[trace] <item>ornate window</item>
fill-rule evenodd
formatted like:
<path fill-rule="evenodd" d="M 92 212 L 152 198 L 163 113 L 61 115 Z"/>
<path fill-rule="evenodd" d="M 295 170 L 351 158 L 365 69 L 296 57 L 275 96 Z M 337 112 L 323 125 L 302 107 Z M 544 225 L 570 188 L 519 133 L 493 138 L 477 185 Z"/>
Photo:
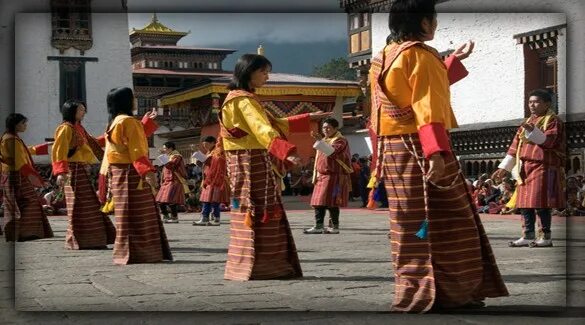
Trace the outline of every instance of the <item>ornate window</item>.
<path fill-rule="evenodd" d="M 52 26 L 52 38 L 51 42 L 52 46 L 58 49 L 62 55 L 65 50 L 72 47 L 79 50 L 82 56 L 86 50 L 91 48 L 93 44 L 91 32 L 91 9 L 90 0 L 51 0 Z"/>
<path fill-rule="evenodd" d="M 349 21 L 349 34 L 350 42 L 349 46 L 350 50 L 350 55 L 365 52 L 371 50 L 371 38 L 370 17 L 368 12 L 363 12 L 359 13 L 352 13 L 348 15 Z"/>
<path fill-rule="evenodd" d="M 557 100 L 558 88 L 558 74 L 557 51 L 557 37 L 567 25 L 559 25 L 526 33 L 514 35 L 518 45 L 522 43 L 524 55 L 525 81 L 525 98 L 532 89 L 540 88 L 550 90 L 555 96 L 553 97 L 555 110 L 558 112 Z M 524 114 L 527 118 L 530 114 L 527 104 L 525 104 Z"/>

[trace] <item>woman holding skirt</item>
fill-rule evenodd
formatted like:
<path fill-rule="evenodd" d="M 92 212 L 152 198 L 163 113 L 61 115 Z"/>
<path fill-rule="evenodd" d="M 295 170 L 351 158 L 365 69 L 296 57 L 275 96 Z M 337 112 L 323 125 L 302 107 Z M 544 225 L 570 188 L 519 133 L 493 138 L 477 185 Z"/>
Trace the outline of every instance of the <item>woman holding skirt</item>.
<path fill-rule="evenodd" d="M 160 262 L 164 260 L 173 260 L 163 225 L 161 221 L 153 192 L 156 185 L 155 169 L 150 162 L 148 145 L 145 131 L 139 120 L 135 119 L 132 112 L 136 104 L 132 89 L 125 87 L 111 89 L 107 97 L 108 111 L 110 115 L 110 121 L 106 133 L 106 146 L 104 158 L 100 172 L 109 171 L 108 190 L 108 197 L 113 201 L 116 224 L 116 237 L 114 245 L 113 258 L 115 264 L 145 263 Z"/>
<path fill-rule="evenodd" d="M 46 155 L 48 151 L 48 144 L 27 147 L 18 134 L 27 130 L 27 119 L 24 115 L 17 113 L 10 113 L 6 120 L 6 130 L 0 140 L 0 158 L 2 170 L 1 181 L 3 189 L 4 217 L 4 223 L 0 230 L 0 234 L 4 233 L 6 241 L 23 241 L 53 237 L 53 233 L 48 220 L 42 208 L 41 202 L 34 188 L 43 186 L 44 181 L 34 167 L 31 155 Z"/>
<path fill-rule="evenodd" d="M 269 60 L 261 55 L 245 54 L 237 61 L 232 81 L 228 86 L 230 90 L 221 109 L 220 116 L 220 131 L 226 156 L 228 176 L 230 180 L 231 196 L 235 204 L 231 211 L 230 240 L 224 278 L 230 280 L 239 280 L 287 278 L 301 277 L 302 273 L 289 223 L 281 201 L 281 179 L 284 174 L 283 165 L 298 165 L 301 161 L 296 152 L 296 147 L 285 139 L 285 135 L 290 132 L 310 132 L 310 118 L 318 119 L 324 116 L 320 113 L 303 114 L 286 118 L 276 118 L 262 107 L 254 91 L 266 83 L 272 66 Z"/>

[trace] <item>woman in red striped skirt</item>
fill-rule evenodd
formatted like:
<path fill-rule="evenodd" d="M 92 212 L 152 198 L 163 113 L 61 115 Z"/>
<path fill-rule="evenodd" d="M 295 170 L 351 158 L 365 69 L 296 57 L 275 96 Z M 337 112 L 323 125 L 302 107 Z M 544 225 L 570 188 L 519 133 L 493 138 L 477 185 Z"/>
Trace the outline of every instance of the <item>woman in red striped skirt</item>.
<path fill-rule="evenodd" d="M 55 132 L 55 141 L 52 152 L 52 173 L 57 176 L 57 184 L 64 187 L 65 196 L 68 219 L 68 225 L 65 242 L 65 248 L 70 249 L 106 249 L 108 244 L 113 244 L 115 237 L 115 228 L 110 218 L 101 211 L 97 195 L 90 179 L 90 166 L 99 162 L 103 155 L 103 151 L 98 140 L 89 135 L 81 124 L 87 110 L 84 103 L 76 100 L 67 100 L 62 107 L 63 123 L 58 126 Z"/>
<path fill-rule="evenodd" d="M 467 72 L 460 61 L 471 54 L 473 41 L 459 48 L 443 62 L 437 51 L 423 42 L 433 39 L 437 24 L 434 0 L 395 0 L 390 5 L 389 25 L 391 32 L 386 47 L 373 59 L 370 74 L 372 93 L 372 107 L 371 126 L 377 136 L 377 160 L 375 175 L 384 182 L 387 191 L 390 213 L 390 239 L 395 282 L 395 291 L 392 311 L 420 313 L 435 309 L 483 306 L 485 297 L 507 296 L 508 292 L 500 274 L 490 245 L 478 214 L 473 205 L 458 163 L 451 146 L 447 130 L 458 126 L 451 107 L 449 85 L 465 76 Z"/>
<path fill-rule="evenodd" d="M 231 212 L 230 233 L 230 241 L 224 278 L 231 280 L 290 278 L 302 277 L 302 273 L 294 241 L 286 215 L 281 202 L 280 178 L 284 175 L 282 164 L 300 164 L 300 159 L 296 153 L 296 147 L 285 139 L 285 134 L 292 132 L 310 132 L 310 113 L 284 118 L 276 118 L 262 107 L 260 100 L 255 94 L 255 90 L 266 83 L 272 66 L 269 60 L 262 55 L 246 54 L 237 61 L 232 81 L 228 86 L 230 90 L 221 109 L 220 116 L 220 135 L 223 139 L 223 146 L 226 153 L 232 199 L 235 203 Z M 312 113 L 315 119 L 321 118 L 322 114 Z"/>
<path fill-rule="evenodd" d="M 132 112 L 136 104 L 132 89 L 125 87 L 112 89 L 108 94 L 107 102 L 110 119 L 106 134 L 106 148 L 101 171 L 109 171 L 108 189 L 108 196 L 113 202 L 115 211 L 116 229 L 116 237 L 114 245 L 113 258 L 115 264 L 145 263 L 158 262 L 165 260 L 172 260 L 172 256 L 162 221 L 161 221 L 153 192 L 156 185 L 155 169 L 148 158 L 149 149 L 145 131 L 139 120 L 135 119 Z"/>
<path fill-rule="evenodd" d="M 0 140 L 0 159 L 2 170 L 1 178 L 3 193 L 4 215 L 3 227 L 0 227 L 0 234 L 4 233 L 6 241 L 23 241 L 53 237 L 53 233 L 48 220 L 42 208 L 41 202 L 34 188 L 43 186 L 44 181 L 34 167 L 31 154 L 44 155 L 48 153 L 48 144 L 27 147 L 17 134 L 25 131 L 27 127 L 27 119 L 24 115 L 17 113 L 10 113 L 6 120 L 6 130 Z"/>

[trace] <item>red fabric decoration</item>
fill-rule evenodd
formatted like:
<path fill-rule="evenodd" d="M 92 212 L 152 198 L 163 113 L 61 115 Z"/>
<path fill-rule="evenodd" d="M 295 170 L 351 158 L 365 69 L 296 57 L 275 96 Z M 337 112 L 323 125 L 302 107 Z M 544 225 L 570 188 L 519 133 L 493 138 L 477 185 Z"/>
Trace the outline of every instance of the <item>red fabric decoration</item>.
<path fill-rule="evenodd" d="M 302 114 L 293 116 L 287 118 L 289 125 L 289 133 L 308 133 L 311 131 L 310 120 L 310 114 L 308 113 L 304 113 L 306 114 Z"/>
<path fill-rule="evenodd" d="M 148 158 L 145 156 L 140 157 L 140 158 L 133 162 L 133 165 L 136 170 L 140 176 L 144 176 L 146 174 L 150 171 L 156 171 L 156 170 L 152 165 Z"/>
<path fill-rule="evenodd" d="M 445 59 L 445 65 L 447 66 L 448 78 L 451 84 L 453 84 L 467 76 L 469 72 L 466 69 L 459 59 L 455 55 L 451 55 Z"/>
<path fill-rule="evenodd" d="M 60 174 L 67 173 L 69 172 L 68 165 L 68 161 L 57 161 L 52 163 L 52 174 L 56 176 Z"/>
<path fill-rule="evenodd" d="M 34 145 L 35 154 L 38 155 L 46 155 L 48 154 L 48 150 L 49 144 L 47 143 L 39 145 L 35 146 Z"/>
<path fill-rule="evenodd" d="M 142 125 L 143 123 L 143 128 L 145 133 L 147 137 L 151 136 L 158 128 L 158 124 L 152 119 L 151 119 L 146 116 L 144 116 L 141 121 Z"/>
<path fill-rule="evenodd" d="M 432 155 L 438 152 L 451 152 L 449 140 L 446 129 L 442 123 L 435 123 L 437 122 L 424 125 L 419 128 L 418 132 L 424 156 L 428 158 Z"/>
<path fill-rule="evenodd" d="M 284 160 L 294 152 L 296 151 L 296 146 L 287 141 L 280 138 L 274 138 L 270 144 L 268 150 L 271 154 L 280 160 Z"/>

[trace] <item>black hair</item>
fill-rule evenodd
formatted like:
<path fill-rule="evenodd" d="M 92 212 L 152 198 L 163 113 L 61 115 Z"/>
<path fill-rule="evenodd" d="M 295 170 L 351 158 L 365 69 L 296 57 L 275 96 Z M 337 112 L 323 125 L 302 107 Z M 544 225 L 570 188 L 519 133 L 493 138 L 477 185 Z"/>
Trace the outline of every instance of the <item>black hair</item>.
<path fill-rule="evenodd" d="M 84 102 L 78 100 L 72 99 L 65 101 L 63 105 L 62 106 L 61 110 L 63 121 L 69 122 L 73 124 L 77 123 L 76 119 L 76 115 L 79 107 L 81 105 L 85 106 L 87 111 L 87 107 Z"/>
<path fill-rule="evenodd" d="M 245 90 L 253 93 L 255 89 L 252 89 L 249 84 L 252 73 L 260 69 L 268 67 L 272 68 L 271 62 L 265 57 L 261 55 L 253 54 L 243 54 L 238 60 L 235 66 L 234 71 L 231 82 L 228 84 L 227 88 L 230 90 L 234 90 L 238 89 Z"/>
<path fill-rule="evenodd" d="M 15 134 L 16 134 L 16 125 L 24 121 L 26 122 L 28 119 L 23 115 L 19 113 L 10 113 L 7 117 L 5 123 L 6 130 L 10 133 Z"/>
<path fill-rule="evenodd" d="M 107 106 L 109 115 L 110 123 L 117 116 L 123 114 L 133 116 L 132 112 L 134 105 L 134 97 L 132 89 L 127 87 L 117 87 L 119 88 L 114 88 L 109 91 L 107 97 Z"/>
<path fill-rule="evenodd" d="M 331 117 L 327 117 L 322 121 L 322 125 L 326 123 L 333 127 L 337 129 L 339 127 L 339 123 L 335 118 Z"/>
<path fill-rule="evenodd" d="M 552 103 L 552 95 L 550 91 L 545 89 L 535 89 L 530 92 L 528 97 L 534 96 L 538 97 L 543 101 L 547 103 Z"/>
<path fill-rule="evenodd" d="M 176 149 L 176 146 L 174 142 L 168 141 L 163 144 L 166 148 L 174 150 Z"/>
<path fill-rule="evenodd" d="M 432 21 L 436 14 L 435 4 L 437 0 L 395 0 L 390 2 L 389 13 L 389 19 L 388 23 L 390 31 L 390 35 L 387 38 L 387 43 L 394 42 L 399 42 L 414 39 L 412 40 L 420 39 L 425 33 L 421 25 L 422 21 L 426 18 Z"/>
<path fill-rule="evenodd" d="M 216 143 L 217 141 L 218 140 L 214 137 L 210 135 L 206 136 L 200 141 L 204 142 L 211 143 Z"/>

